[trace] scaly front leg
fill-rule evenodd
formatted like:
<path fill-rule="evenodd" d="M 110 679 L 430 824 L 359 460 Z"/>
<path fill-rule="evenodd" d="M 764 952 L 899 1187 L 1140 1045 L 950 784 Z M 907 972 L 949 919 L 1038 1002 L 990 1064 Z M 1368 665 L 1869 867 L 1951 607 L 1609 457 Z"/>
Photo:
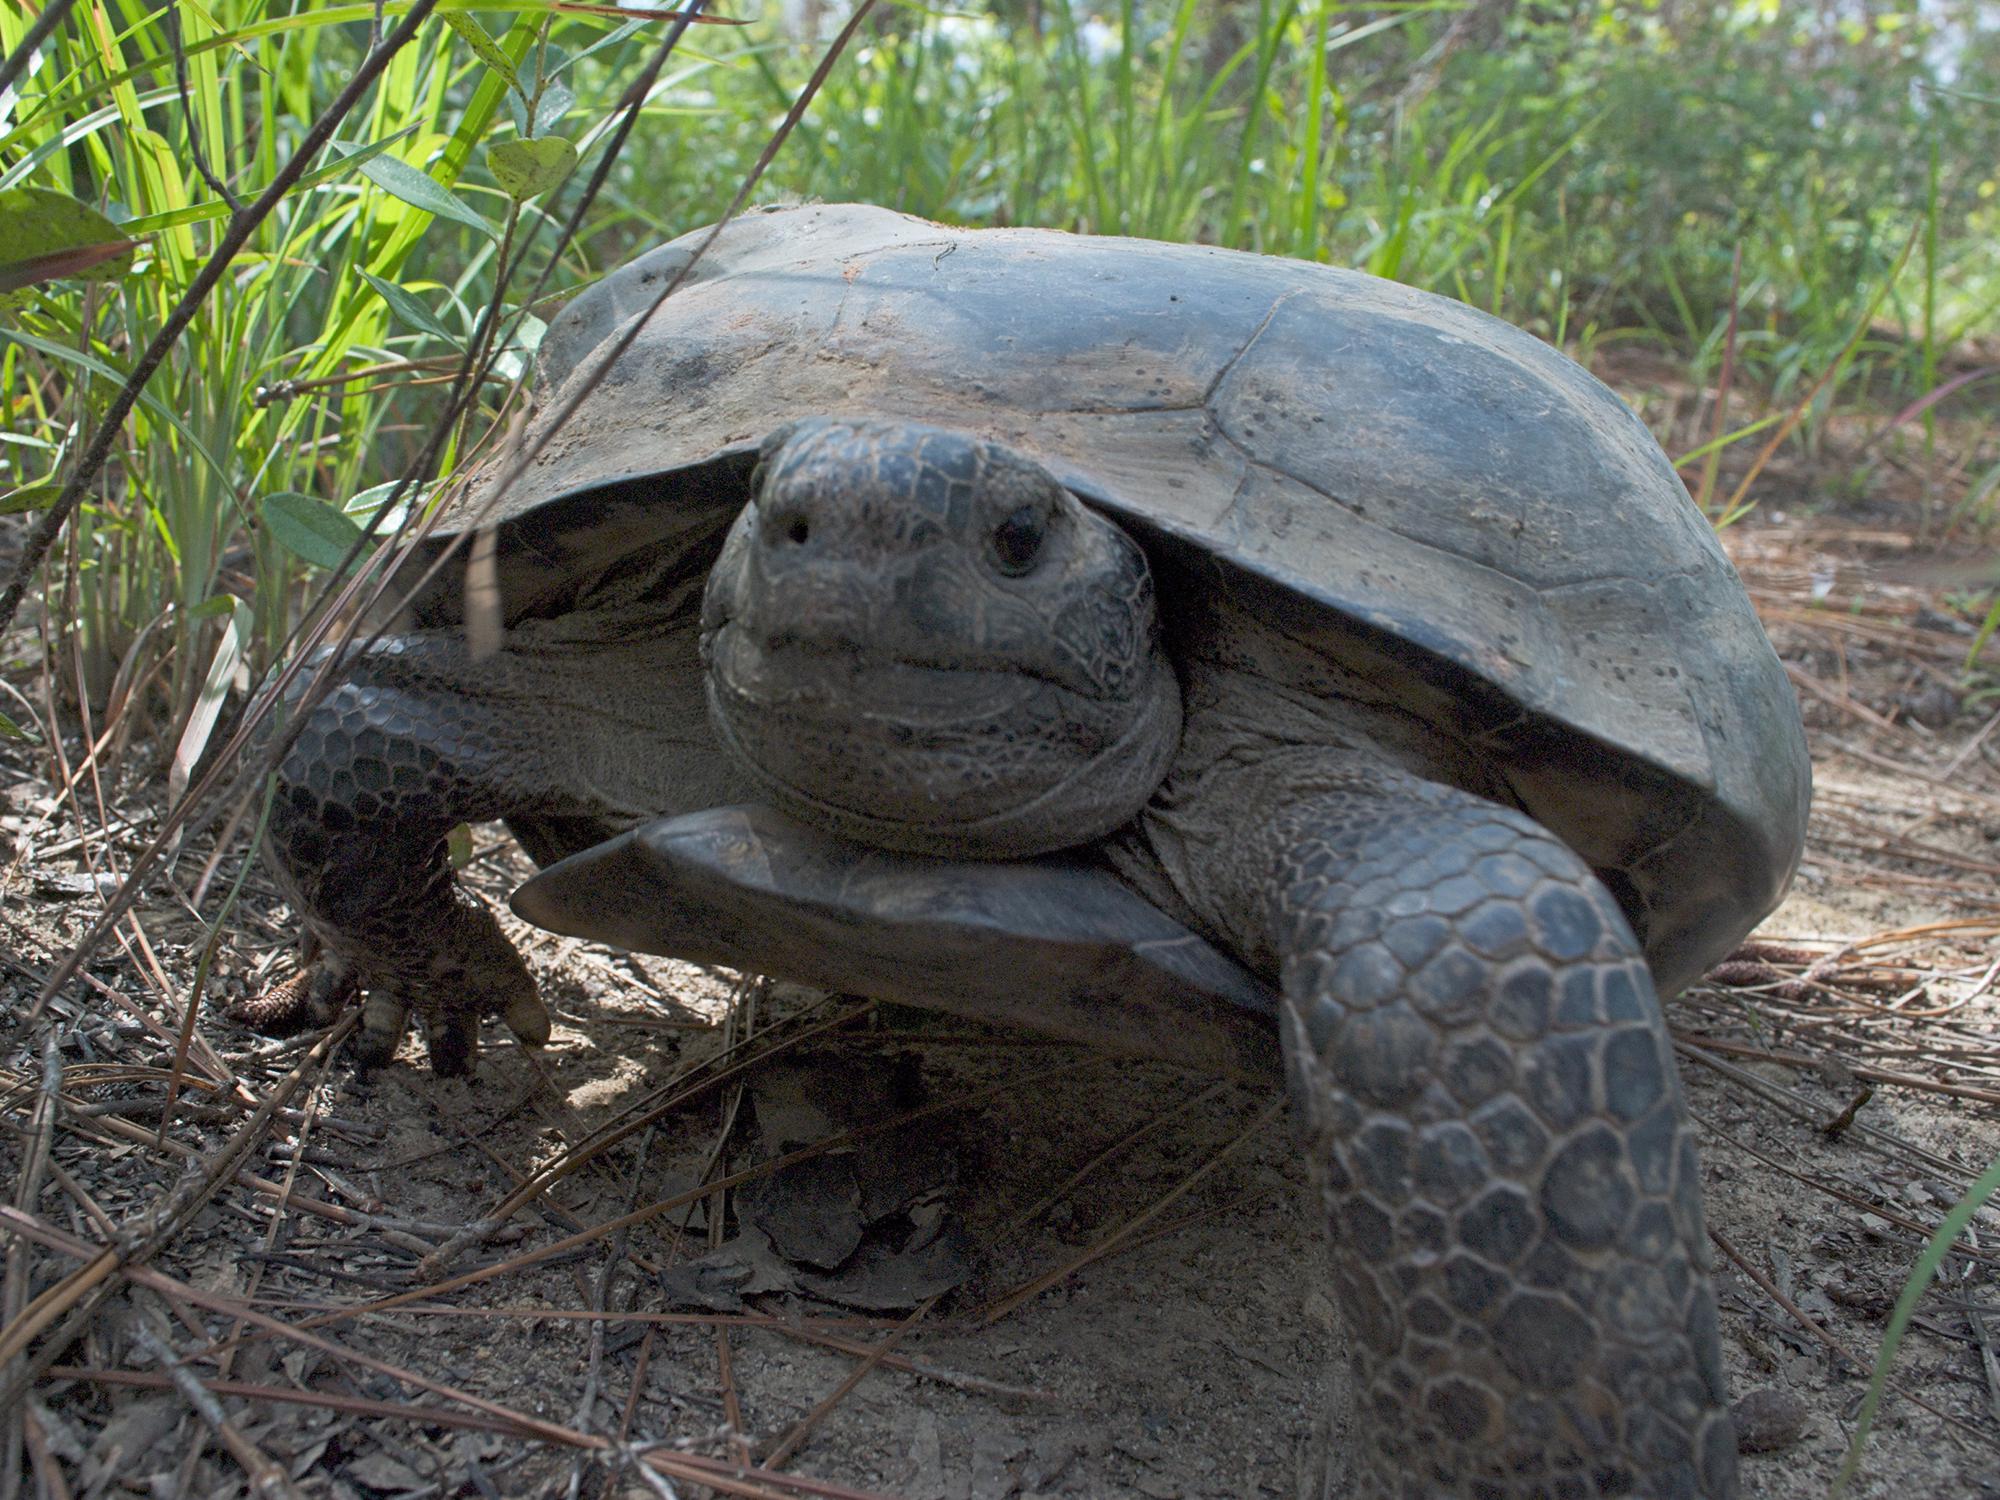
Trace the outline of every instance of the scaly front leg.
<path fill-rule="evenodd" d="M 448 864 L 446 838 L 454 825 L 503 817 L 538 864 L 564 857 L 643 817 L 741 800 L 742 781 L 719 756 L 708 727 L 690 603 L 679 587 L 619 610 L 581 611 L 510 627 L 504 649 L 475 663 L 455 635 L 440 631 L 387 639 L 343 667 L 340 681 L 312 709 L 281 765 L 267 848 L 275 869 L 326 958 L 296 995 L 299 1012 L 323 1012 L 359 987 L 369 992 L 357 1054 L 365 1066 L 392 1056 L 412 1008 L 425 1020 L 434 1070 L 448 1075 L 470 1070 L 479 1021 L 497 1014 L 524 1042 L 546 1041 L 549 1022 L 531 977 L 489 910 L 458 888 Z"/>
<path fill-rule="evenodd" d="M 347 667 L 341 682 L 316 704 L 281 764 L 267 839 L 272 863 L 323 954 L 293 1000 L 307 1019 L 318 1019 L 358 987 L 369 992 L 356 1054 L 364 1066 L 386 1062 L 396 1049 L 412 1007 L 424 1018 L 434 1071 L 446 1075 L 469 1072 L 481 1018 L 497 1013 L 524 1042 L 546 1042 L 550 1023 L 531 976 L 488 908 L 457 888 L 447 857 L 447 838 L 454 825 L 555 804 L 555 767 L 508 718 L 516 705 L 486 702 L 455 688 L 463 673 L 463 651 L 455 643 L 424 636 L 387 641 Z"/>
<path fill-rule="evenodd" d="M 1524 815 L 1404 774 L 1362 766 L 1326 777 L 1268 819 L 1266 911 L 1285 1001 L 1281 1026 L 1290 1086 L 1333 1246 L 1333 1282 L 1352 1343 L 1358 1388 L 1352 1494 L 1401 1500 L 1525 1500 L 1529 1497 L 1730 1497 L 1736 1495 L 1735 1444 L 1725 1398 L 1693 1140 L 1650 975 L 1619 907 L 1573 852 Z"/>

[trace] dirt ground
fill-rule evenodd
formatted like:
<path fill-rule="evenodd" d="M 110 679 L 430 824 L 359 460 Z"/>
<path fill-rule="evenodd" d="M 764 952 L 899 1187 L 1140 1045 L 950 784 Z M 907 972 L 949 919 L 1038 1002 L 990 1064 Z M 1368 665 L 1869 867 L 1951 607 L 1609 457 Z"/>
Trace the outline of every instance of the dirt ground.
<path fill-rule="evenodd" d="M 0 743 L 0 1154 L 9 1328 L 45 1313 L 31 1396 L 6 1410 L 0 1500 L 22 1493 L 177 1496 L 311 1496 L 885 1495 L 930 1500 L 1043 1496 L 1319 1497 L 1347 1437 L 1346 1385 L 1303 1180 L 1270 1100 L 1247 1088 L 660 960 L 634 960 L 518 928 L 559 1023 L 539 1055 L 490 1032 L 475 1082 L 434 1081 L 416 1044 L 369 1081 L 252 1034 L 220 1013 L 290 971 L 286 912 L 254 868 L 209 977 L 183 1091 L 161 1138 L 161 1110 L 204 935 L 194 898 L 208 846 L 197 840 L 34 1026 L 23 1025 L 41 985 L 160 812 L 142 753 L 129 755 L 100 812 L 83 777 L 76 811 L 55 798 L 47 748 Z M 1744 1494 L 1764 1500 L 1826 1495 L 1851 1439 L 1886 1322 L 1924 1240 L 1999 1150 L 2000 706 L 1963 691 L 1967 617 L 1924 574 L 1907 507 L 1841 518 L 1768 508 L 1728 538 L 1802 691 L 1818 776 L 1812 843 L 1793 893 L 1747 953 L 1671 1007 L 1702 1140 L 1732 1388 L 1805 1413 L 1744 1460 Z M 2000 1495 L 2000 1298 L 1990 1286 L 2000 1214 L 1983 1208 L 1919 1306 L 1850 1495 L 1876 1497 Z M 708 1254 L 747 1221 L 781 1236 L 861 1234 L 900 1309 L 856 1310 L 870 1287 L 738 1245 L 698 1274 L 669 1268 Z M 726 1216 L 693 1190 L 799 1143 L 915 1109 L 921 1122 L 807 1161 L 788 1194 L 746 1182 Z M 529 868 L 497 830 L 481 830 L 471 878 L 497 896 Z M 544 1192 L 483 1240 L 450 1243 L 535 1173 L 556 1169 Z M 72 1277 L 116 1232 L 128 1275 Z M 744 1275 L 812 1280 L 847 1300 L 745 1286 Z M 711 1299 L 709 1309 L 665 1312 L 667 1285 Z M 48 1166 L 27 1198 L 16 1187 L 44 1141 Z M 36 706 L 44 687 L 25 667 L 4 675 Z M 861 1205 L 857 1225 L 820 1222 L 834 1202 Z M 255 1115 L 298 1072 L 286 1113 Z"/>

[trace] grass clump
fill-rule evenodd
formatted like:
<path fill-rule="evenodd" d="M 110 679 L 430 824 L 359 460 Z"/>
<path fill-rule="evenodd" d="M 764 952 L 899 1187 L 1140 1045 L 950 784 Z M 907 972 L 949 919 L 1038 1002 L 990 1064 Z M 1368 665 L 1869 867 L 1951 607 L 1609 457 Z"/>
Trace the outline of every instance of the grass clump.
<path fill-rule="evenodd" d="M 286 636 L 300 560 L 327 561 L 357 529 L 343 501 L 367 490 L 410 450 L 427 388 L 474 343 L 509 325 L 525 356 L 539 323 L 491 306 L 501 265 L 535 196 L 555 186 L 576 156 L 561 128 L 575 97 L 562 80 L 573 46 L 641 28 L 563 20 L 545 6 L 515 7 L 493 34 L 469 11 L 446 8 L 391 60 L 321 153 L 246 241 L 146 388 L 110 466 L 73 522 L 60 618 L 74 632 L 85 697 L 100 701 L 120 675 L 146 669 L 127 654 L 141 640 L 166 649 L 154 669 L 169 724 L 192 715 L 225 620 L 248 608 L 236 638 L 247 660 L 267 661 Z M 13 294 L 4 324 L 5 480 L 24 511 L 49 494 L 140 351 L 156 336 L 237 213 L 283 170 L 379 36 L 373 5 L 270 7 L 252 3 L 157 8 L 122 0 L 78 9 L 34 56 L 0 111 L 0 189 L 31 186 L 100 207 L 139 248 L 124 274 L 33 284 Z M 26 18 L 0 14 L 0 46 L 18 47 Z M 509 154 L 542 150 L 542 178 Z M 464 439 L 449 436 L 442 460 L 450 467 Z"/>

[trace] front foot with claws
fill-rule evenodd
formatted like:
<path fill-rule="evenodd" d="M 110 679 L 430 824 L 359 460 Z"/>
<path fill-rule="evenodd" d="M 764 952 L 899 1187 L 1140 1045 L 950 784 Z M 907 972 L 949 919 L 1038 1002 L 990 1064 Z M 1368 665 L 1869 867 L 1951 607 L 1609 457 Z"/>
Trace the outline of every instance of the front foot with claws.
<path fill-rule="evenodd" d="M 523 1045 L 545 1046 L 551 1031 L 550 1019 L 533 979 L 489 911 L 464 902 L 465 921 L 457 925 L 452 940 L 440 942 L 422 974 L 396 973 L 364 985 L 354 966 L 310 943 L 302 970 L 228 1011 L 231 1018 L 266 1036 L 283 1038 L 329 1027 L 366 991 L 359 1030 L 350 1046 L 356 1067 L 363 1072 L 390 1063 L 416 1013 L 427 1039 L 433 1071 L 440 1076 L 468 1076 L 473 1070 L 480 1022 L 496 1016 Z"/>

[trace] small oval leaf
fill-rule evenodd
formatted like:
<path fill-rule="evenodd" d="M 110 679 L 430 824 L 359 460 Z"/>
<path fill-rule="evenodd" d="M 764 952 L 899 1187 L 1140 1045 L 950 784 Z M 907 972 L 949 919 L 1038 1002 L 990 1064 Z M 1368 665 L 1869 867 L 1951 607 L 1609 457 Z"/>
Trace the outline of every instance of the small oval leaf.
<path fill-rule="evenodd" d="M 361 162 L 359 169 L 362 174 L 392 196 L 414 207 L 460 223 L 494 237 L 494 228 L 488 221 L 428 174 L 392 155 L 383 155 Z"/>
<path fill-rule="evenodd" d="M 501 188 L 515 201 L 524 201 L 556 187 L 567 178 L 577 163 L 579 153 L 565 137 L 549 135 L 497 143 L 488 149 L 488 164 Z"/>
<path fill-rule="evenodd" d="M 403 322 L 453 344 L 459 343 L 457 336 L 447 329 L 427 305 L 406 288 L 362 270 L 360 274 L 377 292 Z"/>
<path fill-rule="evenodd" d="M 338 567 L 362 533 L 360 527 L 341 511 L 315 498 L 298 493 L 280 491 L 266 496 L 261 507 L 264 524 L 272 536 L 287 550 L 307 563 L 324 568 Z"/>

